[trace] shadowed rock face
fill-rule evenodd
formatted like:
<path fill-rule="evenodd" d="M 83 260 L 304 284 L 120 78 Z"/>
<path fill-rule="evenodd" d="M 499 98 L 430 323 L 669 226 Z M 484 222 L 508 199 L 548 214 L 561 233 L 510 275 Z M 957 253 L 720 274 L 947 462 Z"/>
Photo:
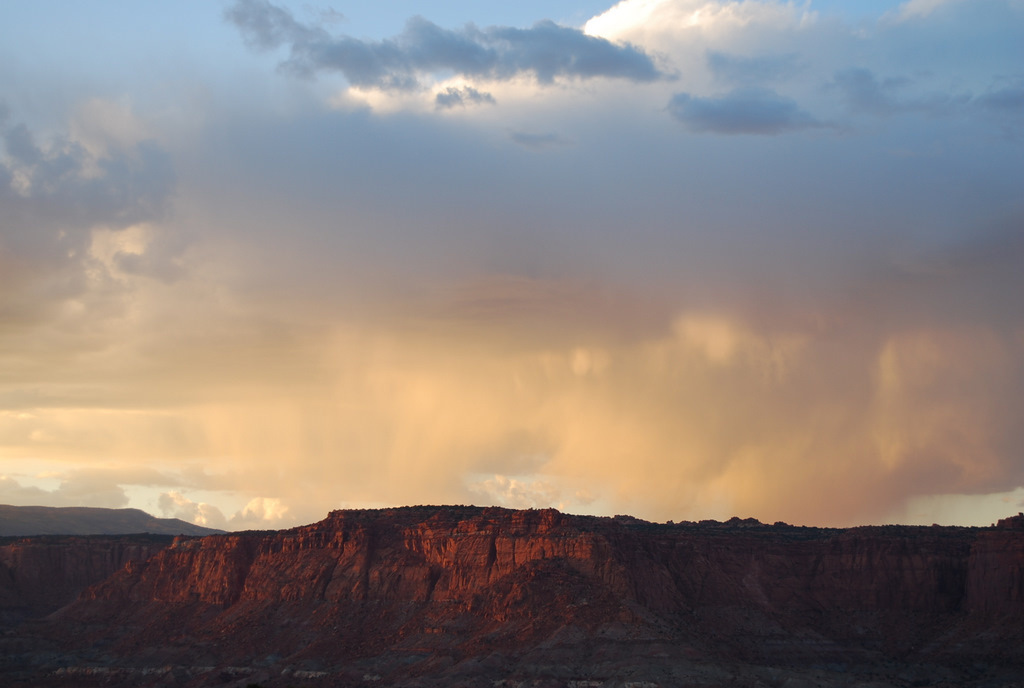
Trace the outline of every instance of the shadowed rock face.
<path fill-rule="evenodd" d="M 836 530 L 763 525 L 751 520 L 660 525 L 627 518 L 570 517 L 552 510 L 526 511 L 468 507 L 416 507 L 390 510 L 333 512 L 321 523 L 281 532 L 253 532 L 180 539 L 149 557 L 136 557 L 54 616 L 20 630 L 20 653 L 9 651 L 3 673 L 44 685 L 79 685 L 91 669 L 105 669 L 104 685 L 198 685 L 305 680 L 320 686 L 380 681 L 387 685 L 495 685 L 494 681 L 563 686 L 588 681 L 608 686 L 647 682 L 653 685 L 778 685 L 793 676 L 822 685 L 848 685 L 851 677 L 895 685 L 945 681 L 980 685 L 1018 670 L 1023 662 L 1024 518 L 1007 519 L 992 529 L 889 526 Z M 38 647 L 59 647 L 67 670 L 56 675 Z"/>
<path fill-rule="evenodd" d="M 173 543 L 173 536 L 143 534 L 123 536 L 44 536 L 29 538 L 0 538 L 0 627 L 15 624 L 27 618 L 44 616 L 74 601 L 83 590 L 108 578 L 131 561 L 145 561 Z"/>

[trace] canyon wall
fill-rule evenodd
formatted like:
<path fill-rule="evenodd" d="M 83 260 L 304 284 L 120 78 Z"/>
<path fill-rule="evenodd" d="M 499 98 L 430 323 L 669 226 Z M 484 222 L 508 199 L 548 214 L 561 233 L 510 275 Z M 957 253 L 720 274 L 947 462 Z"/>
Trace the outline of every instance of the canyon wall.
<path fill-rule="evenodd" d="M 1009 528 L 983 529 L 895 526 L 832 530 L 742 522 L 665 525 L 634 520 L 571 516 L 551 510 L 529 511 L 450 507 L 336 512 L 320 523 L 287 531 L 184 538 L 148 561 L 139 561 L 87 593 L 89 599 L 207 603 L 222 606 L 255 601 L 347 601 L 465 603 L 489 587 L 542 561 L 559 561 L 627 603 L 667 613 L 690 611 L 703 606 L 737 606 L 786 612 L 818 610 L 848 611 L 1003 612 L 1020 606 L 1024 564 L 1024 532 Z"/>
<path fill-rule="evenodd" d="M 90 586 L 104 581 L 131 561 L 145 561 L 172 544 L 173 536 L 143 534 L 122 536 L 49 536 L 0 538 L 0 624 L 8 625 L 26 618 L 44 616 L 75 600 L 81 592 Z"/>
<path fill-rule="evenodd" d="M 942 666 L 966 685 L 978 666 L 1016 671 L 1024 661 L 1024 517 L 1009 518 L 990 528 L 884 526 L 847 529 L 814 529 L 744 520 L 656 525 L 627 517 L 603 518 L 565 515 L 553 510 L 518 511 L 470 507 L 413 507 L 333 512 L 322 522 L 290 530 L 176 538 L 171 546 L 138 544 L 87 556 L 72 545 L 64 556 L 70 571 L 84 558 L 118 570 L 85 590 L 79 598 L 33 631 L 72 654 L 101 645 L 108 662 L 219 665 L 297 667 L 306 672 L 329 667 L 342 686 L 360 672 L 383 672 L 395 686 L 430 675 L 442 683 L 471 676 L 533 675 L 563 661 L 576 675 L 659 669 L 665 677 L 697 661 L 749 666 L 839 667 L 844 672 L 883 666 Z M 24 586 L 31 557 L 22 556 L 21 564 L 4 565 Z"/>

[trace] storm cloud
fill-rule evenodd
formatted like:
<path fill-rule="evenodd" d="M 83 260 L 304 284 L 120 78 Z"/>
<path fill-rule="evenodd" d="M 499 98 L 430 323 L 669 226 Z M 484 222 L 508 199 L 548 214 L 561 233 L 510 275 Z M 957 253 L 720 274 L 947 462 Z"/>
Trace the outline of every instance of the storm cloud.
<path fill-rule="evenodd" d="M 888 2 L 884 8 L 765 0 L 624 0 L 586 21 L 579 3 L 552 4 L 553 24 L 524 5 L 486 5 L 443 4 L 427 19 L 395 14 L 395 3 L 350 5 L 343 18 L 293 0 L 212 5 L 73 5 L 56 15 L 37 2 L 7 5 L 0 82 L 0 340 L 0 492 L 7 501 L 127 505 L 225 527 L 274 527 L 315 521 L 332 508 L 478 502 L 667 520 L 744 517 L 822 525 L 894 522 L 983 524 L 1017 511 L 1024 492 L 1024 305 L 1024 170 L 1020 52 L 1022 8 L 1015 2 Z"/>
<path fill-rule="evenodd" d="M 459 30 L 445 29 L 421 17 L 412 17 L 399 37 L 380 41 L 366 41 L 347 36 L 332 36 L 320 27 L 311 27 L 296 21 L 289 12 L 262 0 L 240 0 L 226 11 L 226 17 L 239 28 L 247 44 L 259 50 L 272 50 L 287 44 L 291 54 L 281 67 L 293 73 L 309 76 L 321 71 L 339 72 L 353 86 L 401 90 L 417 88 L 423 75 L 449 71 L 466 77 L 506 80 L 529 73 L 544 85 L 559 77 L 586 79 L 605 77 L 644 82 L 663 77 L 649 56 L 639 49 L 586 35 L 578 29 L 558 25 L 548 20 L 538 22 L 530 28 L 502 27 L 478 28 L 471 24 Z"/>

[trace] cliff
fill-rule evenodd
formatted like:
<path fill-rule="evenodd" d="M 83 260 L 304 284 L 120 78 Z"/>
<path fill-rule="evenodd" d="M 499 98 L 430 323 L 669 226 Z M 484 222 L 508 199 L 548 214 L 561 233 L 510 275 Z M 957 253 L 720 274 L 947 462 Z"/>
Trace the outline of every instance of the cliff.
<path fill-rule="evenodd" d="M 651 524 L 634 519 L 569 516 L 552 510 L 528 511 L 467 507 L 416 507 L 373 511 L 338 511 L 317 524 L 280 532 L 253 532 L 180 539 L 149 557 L 137 557 L 32 631 L 81 662 L 87 648 L 103 647 L 102 666 L 118 666 L 126 685 L 145 685 L 152 666 L 178 667 L 177 679 L 160 673 L 161 685 L 206 685 L 202 666 L 229 682 L 285 680 L 299 672 L 323 685 L 347 685 L 377 678 L 393 685 L 497 685 L 496 680 L 562 686 L 585 680 L 611 686 L 633 675 L 653 685 L 758 685 L 781 669 L 804 677 L 818 671 L 817 685 L 847 685 L 846 679 L 885 673 L 890 686 L 947 680 L 967 686 L 1021 670 L 1024 584 L 1024 519 L 1009 519 L 990 529 L 891 526 L 841 530 L 770 526 L 737 519 L 724 523 Z M 39 661 L 25 652 L 8 662 L 40 684 Z M 47 675 L 54 685 L 72 685 L 82 674 Z"/>
<path fill-rule="evenodd" d="M 124 536 L 46 536 L 30 538 L 0 538 L 0 627 L 14 624 L 28 618 L 44 616 L 75 600 L 83 590 L 108 578 L 131 561 L 147 560 L 172 543 L 173 536 L 143 535 Z"/>

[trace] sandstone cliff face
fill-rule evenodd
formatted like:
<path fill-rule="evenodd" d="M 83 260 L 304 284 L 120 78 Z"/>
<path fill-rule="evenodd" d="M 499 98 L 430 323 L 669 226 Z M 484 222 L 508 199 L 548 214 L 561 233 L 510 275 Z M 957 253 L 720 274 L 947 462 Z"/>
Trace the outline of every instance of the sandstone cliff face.
<path fill-rule="evenodd" d="M 574 519 L 554 511 L 514 512 L 498 509 L 395 510 L 388 512 L 337 512 L 321 523 L 278 533 L 225 535 L 196 539 L 180 539 L 157 557 L 133 565 L 86 593 L 86 599 L 198 603 L 227 606 L 237 603 L 310 601 L 469 604 L 475 595 L 535 562 L 557 559 L 611 587 L 627 599 L 638 599 L 637 581 L 650 575 L 639 568 L 630 574 L 628 567 L 650 563 L 622 561 L 608 537 L 584 528 Z M 659 569 L 653 577 L 663 576 L 662 586 L 671 590 L 671 578 Z M 648 586 L 640 597 L 651 594 Z"/>
<path fill-rule="evenodd" d="M 889 527 L 834 531 L 762 526 L 744 529 L 667 526 L 563 515 L 553 510 L 451 509 L 334 513 L 323 522 L 284 532 L 212 536 L 201 539 L 182 539 L 149 561 L 139 562 L 86 594 L 89 599 L 207 603 L 226 607 L 237 602 L 344 601 L 467 603 L 483 590 L 537 562 L 558 560 L 628 603 L 663 612 L 679 612 L 703 606 L 735 606 L 788 612 L 794 610 L 955 612 L 967 609 L 1003 609 L 1019 595 L 1024 538 L 1014 533 L 977 533 L 968 529 Z"/>
<path fill-rule="evenodd" d="M 995 529 L 980 533 L 973 544 L 970 556 L 970 571 L 966 593 L 966 605 L 968 609 L 988 615 L 1013 618 L 1019 620 L 1024 616 L 1024 514 L 999 521 Z"/>
<path fill-rule="evenodd" d="M 889 663 L 1019 667 L 1024 608 L 1024 517 L 990 529 L 881 527 L 836 530 L 773 526 L 735 519 L 727 523 L 651 524 L 633 519 L 568 516 L 552 510 L 528 511 L 467 507 L 418 507 L 390 510 L 333 512 L 322 522 L 286 531 L 239 533 L 178 540 L 153 555 L 125 556 L 125 565 L 58 614 L 44 635 L 72 651 L 84 647 L 82 637 L 106 648 L 111 662 L 138 661 L 141 656 L 168 665 L 195 663 L 240 666 L 280 662 L 289 666 L 334 667 L 342 686 L 363 671 L 382 673 L 396 686 L 423 676 L 457 678 L 478 671 L 490 676 L 548 662 L 573 662 L 575 674 L 624 672 L 623 666 L 663 667 L 666 676 L 699 658 L 756 665 L 871 667 Z"/>
<path fill-rule="evenodd" d="M 99 536 L 83 537 L 49 536 L 29 538 L 5 538 L 0 541 L 0 620 L 10 623 L 29 617 L 43 616 L 71 602 L 85 589 L 106 579 L 130 562 L 147 560 L 172 543 L 172 536 L 133 535 L 129 536 Z"/>

